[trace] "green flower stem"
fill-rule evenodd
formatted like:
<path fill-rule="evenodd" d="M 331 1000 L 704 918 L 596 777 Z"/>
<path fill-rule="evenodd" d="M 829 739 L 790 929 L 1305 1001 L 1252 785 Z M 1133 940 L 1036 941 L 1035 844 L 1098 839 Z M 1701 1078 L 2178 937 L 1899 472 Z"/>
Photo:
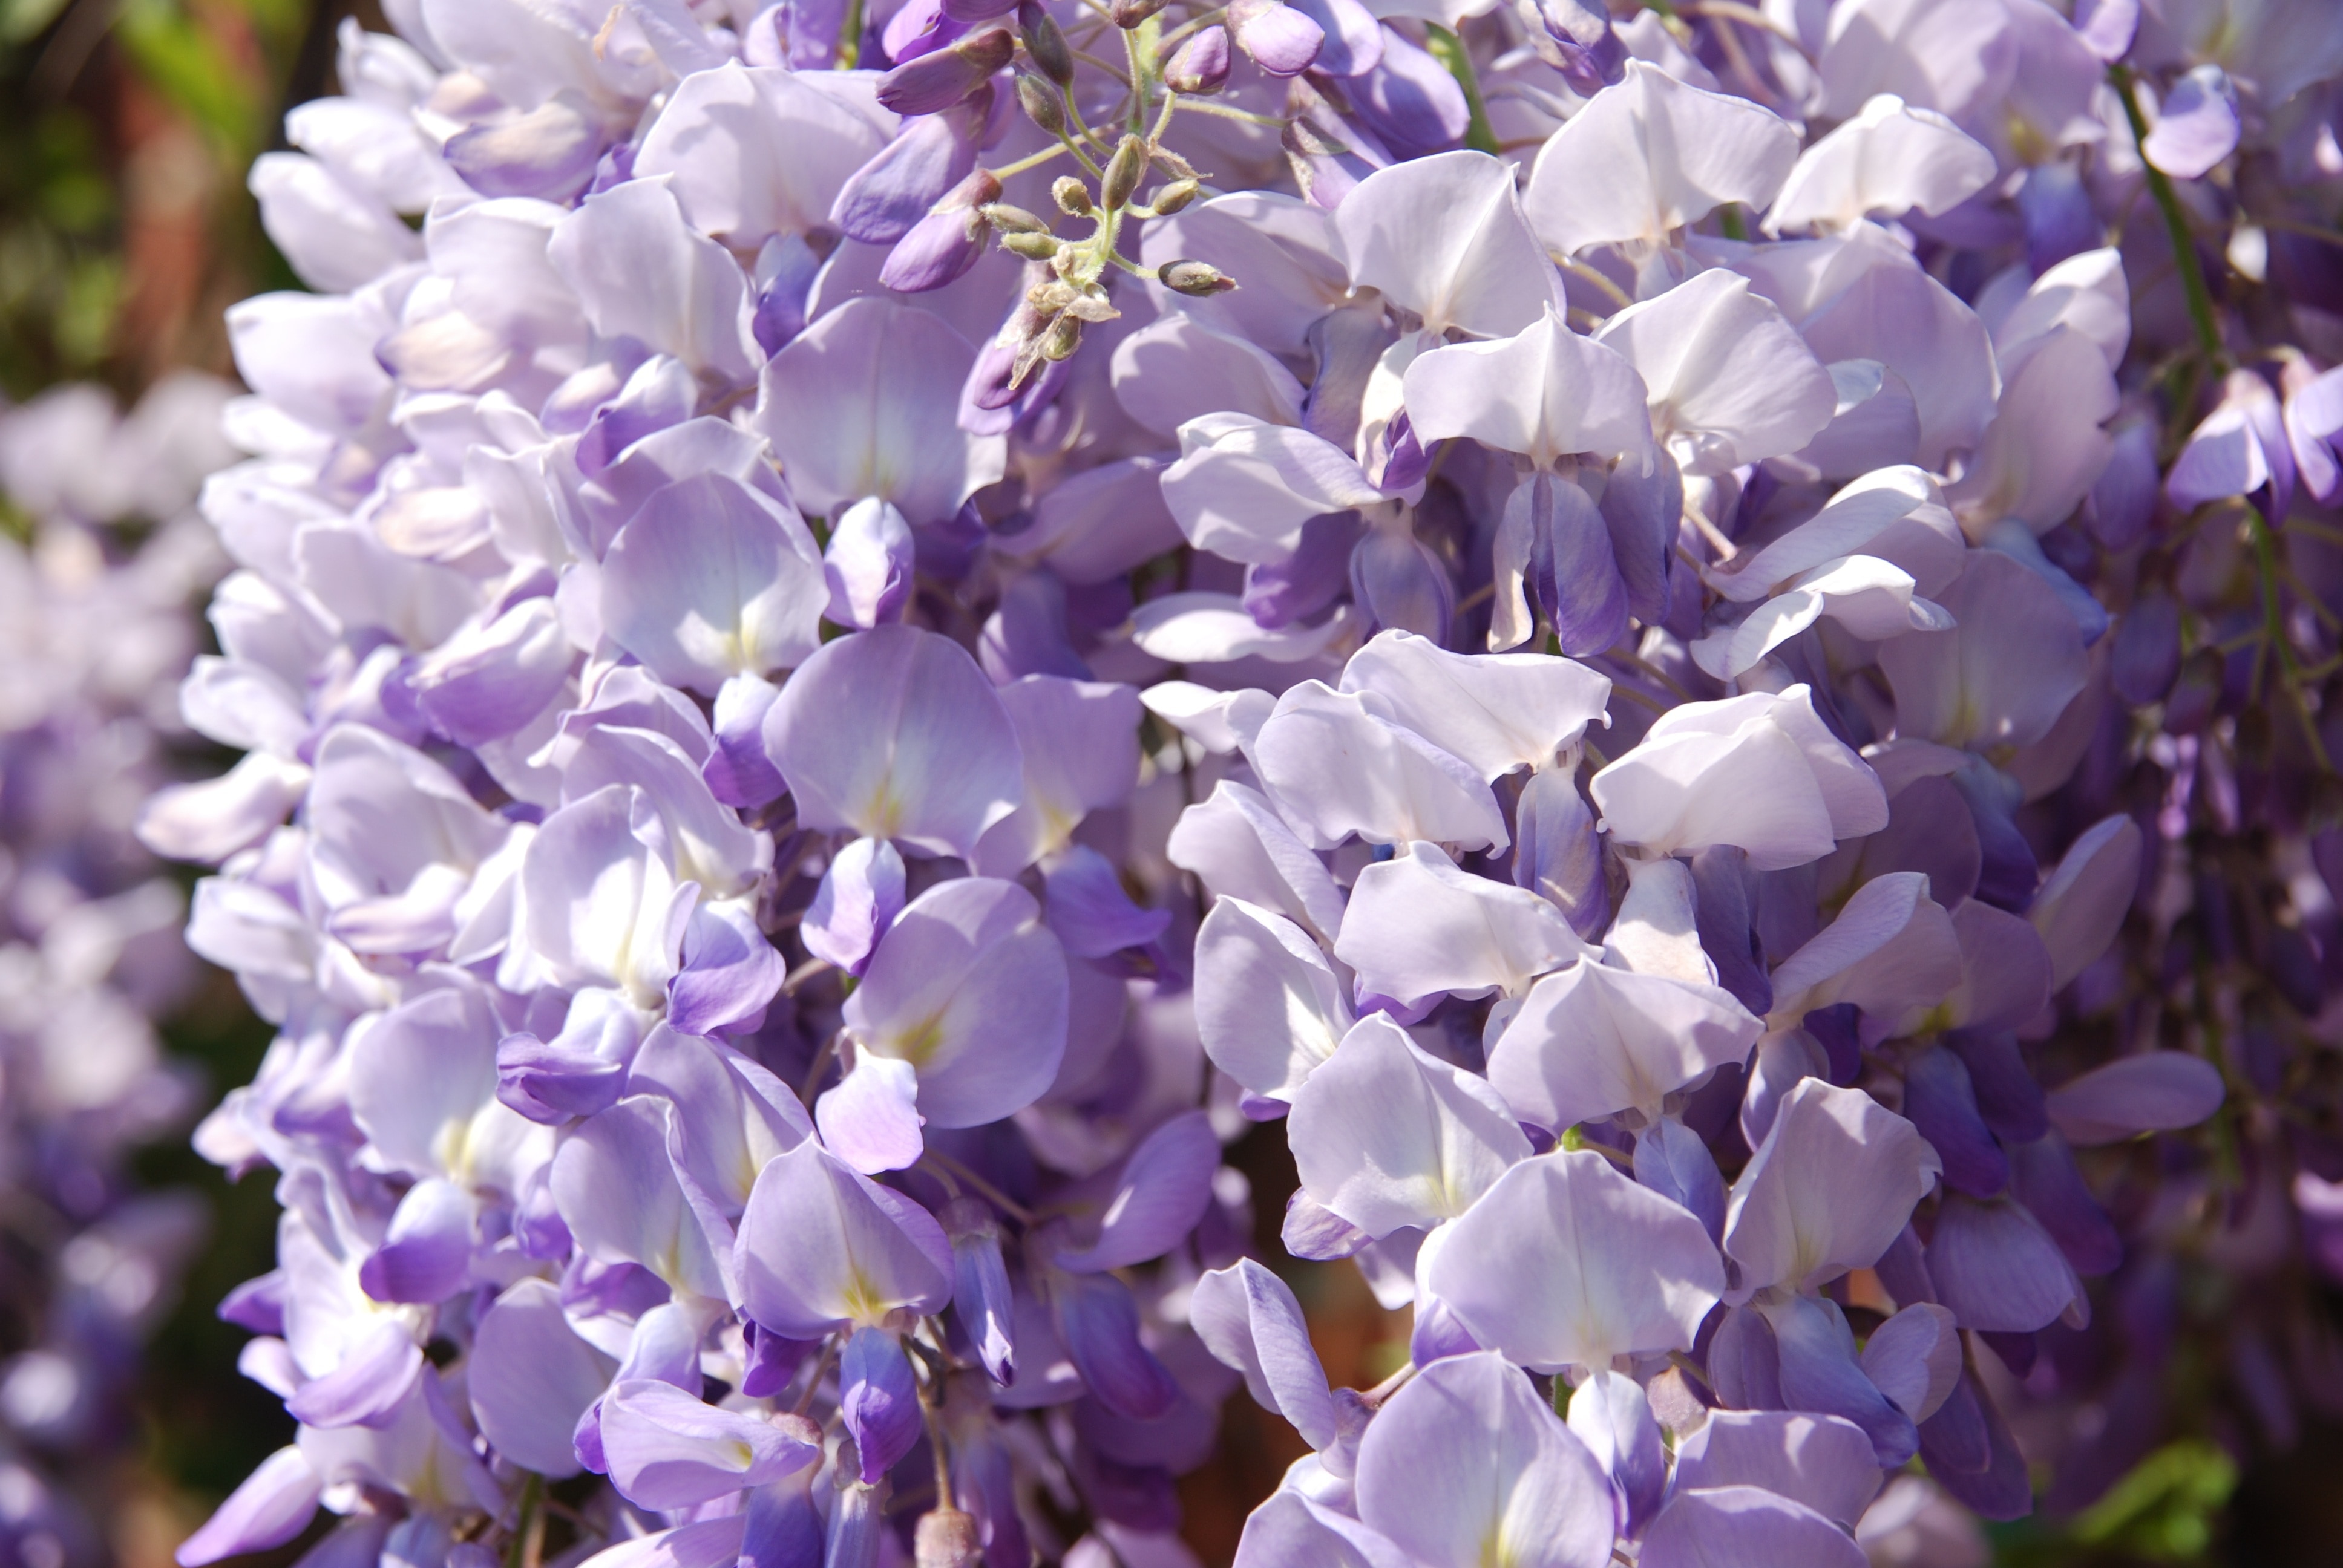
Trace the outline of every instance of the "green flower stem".
<path fill-rule="evenodd" d="M 1458 82 L 1467 100 L 1470 116 L 1465 144 L 1470 147 L 1494 156 L 1500 149 L 1491 124 L 1474 68 L 1463 42 L 1453 31 L 1437 25 L 1426 24 L 1427 49 Z"/>
<path fill-rule="evenodd" d="M 2187 216 L 2167 175 L 2147 160 L 2144 149 L 2149 132 L 2134 90 L 2135 79 L 2129 68 L 2119 63 L 2110 66 L 2108 78 L 2115 87 L 2141 156 L 2147 187 L 2163 217 L 2173 250 L 2189 314 L 2205 357 L 2217 369 L 2226 368 L 2226 357 L 2208 288 Z"/>

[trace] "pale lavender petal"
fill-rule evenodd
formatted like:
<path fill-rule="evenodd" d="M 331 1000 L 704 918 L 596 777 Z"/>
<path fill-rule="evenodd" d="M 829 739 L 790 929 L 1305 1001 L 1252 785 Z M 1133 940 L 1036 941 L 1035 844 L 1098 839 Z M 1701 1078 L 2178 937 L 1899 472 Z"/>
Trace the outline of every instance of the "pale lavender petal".
<path fill-rule="evenodd" d="M 2219 1108 L 2227 1092 L 2219 1070 L 2202 1059 L 2179 1051 L 2151 1051 L 2109 1062 L 2049 1092 L 2049 1115 L 2070 1143 L 2085 1146 L 2118 1141 L 2144 1131 L 2173 1130 L 2197 1125 Z"/>
<path fill-rule="evenodd" d="M 810 953 L 860 978 L 880 940 L 903 907 L 905 869 L 900 856 L 888 841 L 865 838 L 853 840 L 833 858 L 801 922 L 799 931 Z"/>
<path fill-rule="evenodd" d="M 940 636 L 906 626 L 883 626 L 826 644 L 793 673 L 765 720 L 765 747 L 790 787 L 801 825 L 896 839 L 930 854 L 969 856 L 985 829 L 1014 809 L 1024 795 L 1023 770 L 1014 730 L 990 681 L 965 651 Z M 859 716 L 850 728 L 834 721 L 841 712 Z"/>
<path fill-rule="evenodd" d="M 1681 1493 L 1660 1516 L 1647 1534 L 1639 1563 L 1647 1568 L 1864 1568 L 1869 1560 L 1851 1537 L 1825 1517 L 1799 1503 L 1751 1486 L 1736 1485 Z"/>
<path fill-rule="evenodd" d="M 1869 1438 L 1855 1425 L 1836 1416 L 1767 1410 L 1722 1410 L 1712 1412 L 1700 1429 L 1686 1436 L 1678 1447 L 1675 1484 L 1679 1492 L 1732 1486 L 1757 1487 L 1788 1499 L 1850 1527 L 1859 1519 L 1880 1486 L 1880 1479 Z"/>
<path fill-rule="evenodd" d="M 2164 173 L 2190 181 L 2204 176 L 2237 148 L 2240 130 L 2236 89 L 2218 65 L 2206 64 L 2188 71 L 2174 85 L 2140 149 L 2147 160 Z"/>
<path fill-rule="evenodd" d="M 1609 1474 L 1620 1497 L 1623 1533 L 1640 1534 L 1659 1509 L 1667 1491 L 1668 1460 L 1661 1432 L 1643 1388 L 1628 1376 L 1601 1368 L 1572 1392 L 1566 1423 Z"/>
<path fill-rule="evenodd" d="M 1701 1322 L 1725 1292 L 1724 1264 L 1699 1220 L 1680 1206 L 1636 1184 L 1599 1154 L 1581 1151 L 1544 1155 L 1516 1163 L 1462 1219 L 1445 1228 L 1444 1240 L 1423 1272 L 1427 1284 L 1483 1342 L 1536 1369 L 1607 1366 L 1615 1355 L 1689 1348 Z"/>
<path fill-rule="evenodd" d="M 387 1320 L 357 1339 L 347 1349 L 336 1371 L 302 1385 L 287 1402 L 287 1409 L 306 1426 L 324 1428 L 357 1426 L 383 1427 L 396 1421 L 424 1372 L 424 1360 L 409 1329 L 402 1322 Z"/>
<path fill-rule="evenodd" d="M 1163 1255 L 1192 1232 L 1212 1201 L 1212 1180 L 1220 1162 L 1220 1142 L 1205 1112 L 1191 1111 L 1171 1119 L 1148 1134 L 1126 1160 L 1099 1221 L 1097 1241 L 1086 1249 L 1059 1253 L 1057 1265 L 1074 1271 L 1094 1271 L 1129 1267 Z"/>
<path fill-rule="evenodd" d="M 767 674 L 803 663 L 818 646 L 816 620 L 827 594 L 810 536 L 793 511 L 727 476 L 710 474 L 679 481 L 648 498 L 613 541 L 601 575 L 603 623 L 613 638 L 668 683 L 713 696 L 734 676 Z"/>
<path fill-rule="evenodd" d="M 1302 1312 L 1290 1288 L 1260 1264 L 1247 1258 L 1228 1268 L 1211 1271 L 1199 1280 L 1191 1301 L 1190 1322 L 1214 1356 L 1242 1372 L 1255 1402 L 1283 1415 L 1314 1449 L 1325 1450 L 1337 1437 L 1337 1411 L 1324 1372 L 1310 1340 Z"/>
<path fill-rule="evenodd" d="M 859 1053 L 851 1070 L 815 1102 L 814 1116 L 825 1146 L 850 1167 L 867 1175 L 909 1168 L 923 1155 L 922 1120 L 916 1109 L 918 1088 L 916 1070 L 909 1061 Z"/>
<path fill-rule="evenodd" d="M 1615 1516 L 1607 1476 L 1520 1371 L 1493 1352 L 1446 1358 L 1425 1369 L 1390 1399 L 1361 1441 L 1357 1464 L 1358 1502 L 1363 1520 L 1422 1562 L 1449 1566 L 1498 1561 L 1532 1568 L 1599 1568 L 1610 1561 Z"/>
<path fill-rule="evenodd" d="M 1776 1283 L 1808 1289 L 1876 1261 L 1901 1231 L 1916 1203 L 1935 1185 L 1938 1159 L 1909 1121 L 1885 1110 L 1865 1094 L 1806 1078 L 1790 1091 L 1760 1147 L 1732 1188 L 1724 1248 L 1740 1264 L 1745 1292 Z"/>
<path fill-rule="evenodd" d="M 1274 76 L 1293 76 L 1309 68 L 1323 46 L 1325 35 L 1322 28 L 1305 14 L 1277 0 L 1238 0 L 1230 7 L 1228 24 L 1238 45 L 1265 72 Z"/>
<path fill-rule="evenodd" d="M 1990 1332 L 2026 1332 L 2045 1327 L 2065 1315 L 2087 1323 L 2089 1307 L 2080 1282 L 2054 1241 L 2026 1209 L 2012 1201 L 1982 1201 L 1949 1195 L 1941 1208 L 1928 1246 L 1928 1266 L 1943 1304 L 1953 1311 L 1963 1327 Z"/>
<path fill-rule="evenodd" d="M 813 1339 L 900 1307 L 924 1312 L 939 1310 L 950 1298 L 953 1267 L 950 1242 L 926 1211 L 868 1181 L 809 1140 L 769 1161 L 759 1175 L 739 1225 L 735 1261 L 744 1310 L 763 1330 L 793 1339 Z"/>
<path fill-rule="evenodd" d="M 483 1434 L 498 1452 L 516 1465 L 557 1479 L 578 1472 L 571 1437 L 581 1415 L 607 1389 L 612 1372 L 610 1361 L 577 1336 L 563 1315 L 558 1291 L 548 1282 L 526 1279 L 508 1288 L 478 1320 L 466 1384 L 471 1409 Z"/>
<path fill-rule="evenodd" d="M 686 1507 L 772 1481 L 811 1463 L 821 1453 L 817 1430 L 803 1416 L 775 1416 L 720 1409 L 659 1380 L 634 1380 L 617 1383 L 603 1403 L 601 1422 L 604 1448 L 613 1483 L 628 1501 L 644 1508 L 669 1509 Z"/>
<path fill-rule="evenodd" d="M 835 623 L 861 630 L 898 619 L 911 594 L 914 545 L 910 528 L 894 505 L 869 497 L 848 508 L 837 520 L 824 555 L 823 571 L 830 594 L 825 615 Z"/>
<path fill-rule="evenodd" d="M 228 1558 L 280 1546 L 299 1533 L 315 1515 L 322 1488 L 321 1481 L 298 1448 L 287 1444 L 266 1459 L 197 1531 L 177 1547 L 174 1556 L 183 1568 L 198 1568 Z"/>
<path fill-rule="evenodd" d="M 920 1112 L 932 1125 L 944 1129 L 980 1125 L 1021 1110 L 1048 1091 L 1064 1057 L 1071 987 L 1063 952 L 1031 895 L 1015 883 L 973 876 L 939 884 L 911 901 L 888 929 L 842 1016 L 862 1050 L 907 1061 L 918 1070 Z"/>

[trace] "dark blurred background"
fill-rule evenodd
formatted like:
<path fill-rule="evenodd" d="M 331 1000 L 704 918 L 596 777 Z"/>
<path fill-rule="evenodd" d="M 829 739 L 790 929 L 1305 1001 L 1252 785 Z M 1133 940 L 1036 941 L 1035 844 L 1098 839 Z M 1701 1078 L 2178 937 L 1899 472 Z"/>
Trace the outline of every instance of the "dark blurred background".
<path fill-rule="evenodd" d="M 0 397 L 18 403 L 63 380 L 98 380 L 127 403 L 163 373 L 185 366 L 232 377 L 221 313 L 254 291 L 300 286 L 261 233 L 243 174 L 256 154 L 281 145 L 285 108 L 332 90 L 336 28 L 346 16 L 384 28 L 372 0 L 0 0 Z M 142 1372 L 136 1438 L 108 1528 L 120 1568 L 168 1568 L 172 1549 L 266 1455 L 289 1439 L 292 1424 L 277 1400 L 235 1371 L 245 1332 L 217 1321 L 212 1308 L 232 1286 L 271 1267 L 276 1208 L 266 1172 L 232 1186 L 178 1140 L 140 1156 L 143 1179 L 199 1191 L 216 1211 L 211 1238 Z M 1992 1561 L 2019 1568 L 2164 1563 L 2293 1568 L 2343 1563 L 2343 1428 L 2308 1426 L 2287 1452 L 2273 1452 L 2210 1396 L 2180 1432 L 2084 1514 L 2055 1524 L 2032 1521 L 1990 1532 Z M 1182 1486 L 1190 1541 L 1208 1563 L 1229 1562 L 1247 1513 L 1304 1448 L 1292 1431 L 1239 1394 L 1228 1406 L 1219 1453 Z M 1350 1266 L 1286 1261 L 1276 1240 L 1278 1204 L 1263 1201 L 1259 1251 L 1283 1270 L 1312 1317 L 1317 1345 L 1334 1382 L 1371 1387 L 1405 1355 L 1406 1318 L 1381 1311 Z M 170 1047 L 206 1071 L 212 1094 L 250 1079 L 268 1039 L 224 974 L 211 973 L 194 1004 L 165 1030 Z M 1289 1191 L 1294 1177 L 1278 1129 L 1257 1128 L 1230 1155 L 1264 1196 Z M 1969 1568 L 1957 1556 L 1893 1560 L 1902 1568 Z M 302 1554 L 307 1537 L 253 1564 L 278 1568 Z M 2343 1322 L 2343 1294 L 2329 1289 L 2328 1307 Z"/>

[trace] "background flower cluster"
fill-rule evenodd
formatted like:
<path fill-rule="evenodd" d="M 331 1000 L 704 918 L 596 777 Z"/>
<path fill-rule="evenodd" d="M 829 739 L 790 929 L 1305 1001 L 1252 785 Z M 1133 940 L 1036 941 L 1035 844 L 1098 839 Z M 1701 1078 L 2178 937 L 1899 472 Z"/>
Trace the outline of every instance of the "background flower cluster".
<path fill-rule="evenodd" d="M 68 391 L 7 416 L 7 483 L 34 536 L 10 763 L 11 1111 L 29 1119 L 22 1176 L 72 1227 L 0 1408 L 45 1452 L 92 1442 L 197 1222 L 181 1200 L 125 1195 L 119 1150 L 195 1109 L 144 1020 L 172 1007 L 178 894 L 132 847 L 193 867 L 186 946 L 232 975 L 274 1039 L 194 1132 L 199 1153 L 277 1204 L 275 1259 L 219 1306 L 294 1432 L 176 1551 L 186 1568 L 300 1543 L 314 1564 L 1174 1563 L 1216 1549 L 1243 1564 L 1964 1563 L 2035 1551 L 2195 1556 L 2247 1462 L 2343 1418 L 2328 1278 L 2343 1272 L 2343 1141 L 2330 1047 L 2337 678 L 2343 34 L 2300 0 L 1839 0 L 1829 5 L 971 0 L 594 7 L 420 0 L 333 30 L 337 93 L 299 103 L 249 174 L 261 226 L 298 281 L 226 312 L 240 397 L 166 382 L 119 426 L 101 394 Z M 157 734 L 178 726 L 240 758 L 156 790 Z M 83 1553 L 63 1490 L 29 1471 L 24 1535 Z M 199 508 L 133 548 L 93 523 L 172 517 L 206 470 Z M 1347 1292 L 1377 1342 L 1363 1358 L 1323 1306 Z M 1251 1510 L 1211 1541 L 1216 1484 Z M 185 610 L 215 578 L 202 654 Z"/>

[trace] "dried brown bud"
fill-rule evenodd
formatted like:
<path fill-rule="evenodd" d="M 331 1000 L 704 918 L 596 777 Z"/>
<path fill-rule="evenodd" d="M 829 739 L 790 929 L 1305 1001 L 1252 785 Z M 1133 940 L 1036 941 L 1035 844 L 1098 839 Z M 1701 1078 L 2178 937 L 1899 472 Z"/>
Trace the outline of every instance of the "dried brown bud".
<path fill-rule="evenodd" d="M 1101 204 L 1110 212 L 1129 205 L 1145 171 L 1147 161 L 1147 149 L 1144 142 L 1136 136 L 1125 135 L 1105 169 L 1101 184 Z"/>
<path fill-rule="evenodd" d="M 1202 297 L 1230 291 L 1237 286 L 1235 282 L 1207 263 L 1191 259 L 1182 259 L 1164 264 L 1157 269 L 1157 278 L 1166 286 L 1183 295 Z"/>
<path fill-rule="evenodd" d="M 1053 361 L 1062 361 L 1071 357 L 1079 347 L 1084 324 L 1081 318 L 1069 313 L 1061 315 L 1051 322 L 1041 338 L 1040 350 L 1042 357 Z"/>
<path fill-rule="evenodd" d="M 1168 216 L 1177 213 L 1192 203 L 1201 192 L 1201 186 L 1195 180 L 1180 180 L 1159 188 L 1149 204 L 1152 211 L 1159 216 Z"/>
<path fill-rule="evenodd" d="M 1015 79 L 1015 90 L 1021 108 L 1036 126 L 1050 136 L 1058 136 L 1064 135 L 1067 123 L 1062 100 L 1055 89 L 1036 77 L 1021 74 Z"/>
<path fill-rule="evenodd" d="M 1112 18 L 1118 27 L 1127 30 L 1135 29 L 1165 9 L 1170 0 L 1113 0 L 1111 9 Z"/>
<path fill-rule="evenodd" d="M 982 1540 L 977 1522 L 968 1513 L 953 1508 L 940 1506 L 919 1518 L 915 1528 L 914 1560 L 917 1568 L 973 1568 L 982 1561 Z"/>
<path fill-rule="evenodd" d="M 1090 191 L 1081 179 L 1071 176 L 1064 176 L 1054 181 L 1051 189 L 1052 197 L 1061 211 L 1073 216 L 1086 216 L 1093 212 L 1094 208 Z"/>

